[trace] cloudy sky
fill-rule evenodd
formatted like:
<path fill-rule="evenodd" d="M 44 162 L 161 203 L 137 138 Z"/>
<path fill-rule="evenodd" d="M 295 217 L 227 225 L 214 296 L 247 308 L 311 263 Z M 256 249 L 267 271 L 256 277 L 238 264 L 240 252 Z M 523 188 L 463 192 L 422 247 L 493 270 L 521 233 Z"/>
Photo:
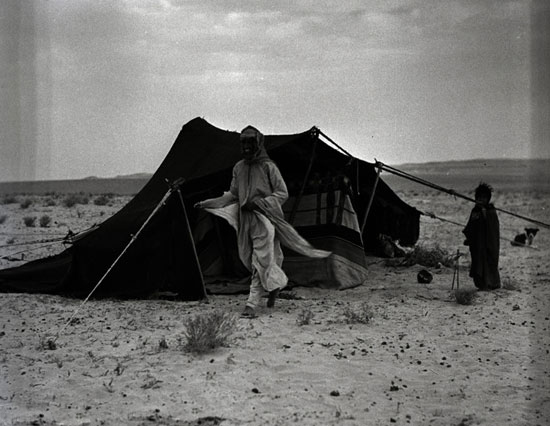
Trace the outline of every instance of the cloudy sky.
<path fill-rule="evenodd" d="M 389 164 L 457 159 L 550 157 L 547 128 L 540 124 L 548 121 L 548 91 L 544 82 L 549 61 L 538 53 L 548 46 L 548 33 L 543 23 L 549 15 L 536 0 L 302 0 L 288 1 L 231 0 L 1 0 L 0 9 L 0 181 L 39 179 L 66 179 L 93 176 L 107 177 L 156 170 L 184 123 L 200 115 L 219 128 L 238 130 L 251 123 L 268 134 L 302 132 L 315 125 L 351 152 L 367 160 L 379 160 Z"/>

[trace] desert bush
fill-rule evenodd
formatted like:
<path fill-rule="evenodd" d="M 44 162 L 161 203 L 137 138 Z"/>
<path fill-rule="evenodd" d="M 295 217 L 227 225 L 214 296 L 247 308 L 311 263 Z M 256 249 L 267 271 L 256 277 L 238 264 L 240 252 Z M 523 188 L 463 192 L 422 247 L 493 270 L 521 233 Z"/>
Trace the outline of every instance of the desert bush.
<path fill-rule="evenodd" d="M 507 278 L 502 278 L 501 283 L 501 287 L 506 290 L 511 291 L 519 291 L 519 286 L 517 282 L 513 281 L 509 278 L 505 277 Z"/>
<path fill-rule="evenodd" d="M 37 349 L 40 350 L 53 350 L 57 349 L 56 340 L 53 336 L 44 335 L 40 335 L 38 344 Z"/>
<path fill-rule="evenodd" d="M 166 340 L 165 337 L 162 337 L 159 342 L 158 348 L 159 350 L 160 351 L 168 349 L 168 345 Z"/>
<path fill-rule="evenodd" d="M 23 221 L 26 227 L 35 227 L 36 220 L 37 218 L 33 216 L 25 216 L 27 217 L 23 217 Z"/>
<path fill-rule="evenodd" d="M 0 225 L 6 222 L 6 221 L 8 217 L 7 215 L 0 215 Z"/>
<path fill-rule="evenodd" d="M 63 203 L 64 206 L 69 208 L 75 206 L 76 204 L 80 204 L 84 205 L 89 203 L 89 198 L 86 196 L 82 194 L 70 194 L 64 198 Z"/>
<path fill-rule="evenodd" d="M 187 319 L 183 336 L 185 340 L 183 347 L 184 351 L 201 354 L 208 352 L 226 344 L 236 328 L 236 319 L 234 315 L 230 313 L 219 311 L 214 311 L 210 313 L 199 314 Z"/>
<path fill-rule="evenodd" d="M 44 228 L 49 226 L 51 222 L 51 218 L 48 215 L 44 215 L 40 217 L 39 221 L 40 227 L 42 227 Z"/>
<path fill-rule="evenodd" d="M 308 308 L 302 308 L 298 313 L 296 320 L 297 325 L 300 326 L 306 325 L 310 324 L 310 323 L 314 316 L 314 313 Z"/>
<path fill-rule="evenodd" d="M 454 256 L 437 245 L 433 247 L 427 247 L 420 245 L 416 245 L 412 250 L 405 254 L 405 259 L 400 263 L 407 266 L 411 266 L 416 264 L 428 267 L 436 267 L 442 265 L 449 267 L 454 266 Z"/>
<path fill-rule="evenodd" d="M 33 202 L 30 198 L 26 198 L 20 202 L 20 208 L 25 209 L 29 207 L 33 204 Z"/>
<path fill-rule="evenodd" d="M 455 298 L 456 302 L 462 305 L 470 305 L 474 302 L 473 301 L 477 295 L 477 290 L 473 288 L 465 288 L 461 289 L 456 289 L 454 293 Z"/>
<path fill-rule="evenodd" d="M 99 206 L 103 206 L 107 205 L 110 201 L 110 199 L 105 195 L 99 195 L 93 200 L 94 204 Z"/>
<path fill-rule="evenodd" d="M 18 203 L 18 199 L 16 196 L 12 195 L 5 195 L 2 200 L 2 204 L 13 204 Z"/>
<path fill-rule="evenodd" d="M 360 305 L 354 308 L 348 306 L 344 309 L 343 313 L 345 322 L 348 324 L 362 323 L 365 324 L 370 323 L 374 316 L 373 312 L 370 306 L 367 302 L 362 302 Z"/>
<path fill-rule="evenodd" d="M 44 206 L 48 207 L 55 206 L 57 204 L 55 200 L 52 198 L 50 197 L 44 200 Z"/>

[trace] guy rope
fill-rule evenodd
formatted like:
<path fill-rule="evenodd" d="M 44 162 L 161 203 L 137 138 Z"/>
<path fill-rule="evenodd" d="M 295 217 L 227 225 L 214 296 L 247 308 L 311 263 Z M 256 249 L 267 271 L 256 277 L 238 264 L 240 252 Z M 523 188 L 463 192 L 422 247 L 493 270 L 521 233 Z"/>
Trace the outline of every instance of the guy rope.
<path fill-rule="evenodd" d="M 85 305 L 92 295 L 102 283 L 118 262 L 124 255 L 130 247 L 137 239 L 140 234 L 150 221 L 165 204 L 173 193 L 179 190 L 179 187 L 184 181 L 183 177 L 175 181 L 170 185 L 169 189 L 143 223 L 139 229 L 135 234 L 132 234 L 129 242 L 100 279 L 98 282 L 88 295 L 81 303 L 73 313 L 69 319 L 61 329 L 56 334 L 52 340 L 54 344 L 59 337 L 73 320 L 84 305 Z"/>
<path fill-rule="evenodd" d="M 443 187 L 428 181 L 405 172 L 377 161 L 376 165 L 383 170 L 401 177 L 431 188 L 441 191 L 453 196 L 464 199 L 471 202 L 476 202 L 475 199 L 459 193 L 454 190 Z M 515 213 L 495 206 L 495 209 L 500 212 L 516 217 L 550 230 L 550 225 L 541 221 L 521 215 Z"/>

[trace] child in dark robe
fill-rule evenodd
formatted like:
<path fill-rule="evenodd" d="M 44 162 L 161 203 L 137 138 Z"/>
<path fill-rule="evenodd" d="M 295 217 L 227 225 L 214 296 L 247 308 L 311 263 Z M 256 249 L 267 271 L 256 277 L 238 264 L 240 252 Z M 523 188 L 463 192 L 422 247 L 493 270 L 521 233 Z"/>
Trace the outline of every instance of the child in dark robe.
<path fill-rule="evenodd" d="M 499 222 L 495 207 L 490 202 L 493 190 L 491 186 L 485 183 L 480 183 L 475 192 L 475 197 L 476 205 L 472 210 L 467 224 L 463 231 L 466 239 L 463 243 L 469 247 L 471 258 L 471 266 L 469 275 L 472 277 L 475 285 L 479 290 L 491 290 L 501 288 L 500 277 L 498 268 L 499 260 L 500 237 L 499 230 Z"/>

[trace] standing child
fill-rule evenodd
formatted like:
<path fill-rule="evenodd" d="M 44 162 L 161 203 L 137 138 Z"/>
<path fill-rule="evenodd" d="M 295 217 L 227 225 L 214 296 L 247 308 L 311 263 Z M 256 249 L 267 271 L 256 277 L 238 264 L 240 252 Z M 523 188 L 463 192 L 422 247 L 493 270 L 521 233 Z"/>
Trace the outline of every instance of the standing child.
<path fill-rule="evenodd" d="M 493 190 L 491 186 L 485 183 L 480 183 L 475 191 L 475 197 L 476 205 L 472 210 L 467 224 L 463 231 L 466 239 L 463 243 L 469 247 L 471 258 L 471 266 L 469 275 L 472 277 L 475 285 L 479 290 L 491 290 L 500 288 L 500 277 L 498 268 L 500 243 L 499 222 L 495 207 L 490 202 Z"/>

